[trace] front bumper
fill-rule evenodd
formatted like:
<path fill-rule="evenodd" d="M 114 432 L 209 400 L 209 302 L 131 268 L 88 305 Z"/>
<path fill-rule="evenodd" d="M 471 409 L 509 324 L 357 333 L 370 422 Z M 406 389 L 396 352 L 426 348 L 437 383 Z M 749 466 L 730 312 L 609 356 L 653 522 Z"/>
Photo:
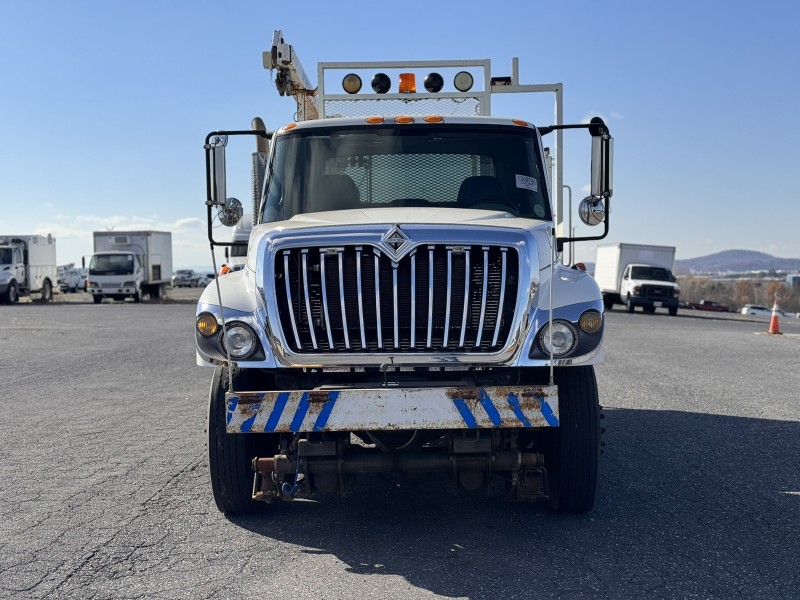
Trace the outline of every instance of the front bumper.
<path fill-rule="evenodd" d="M 136 294 L 137 290 L 135 287 L 106 287 L 102 288 L 98 287 L 92 287 L 87 290 L 90 294 L 107 296 L 114 295 L 132 295 Z"/>
<path fill-rule="evenodd" d="M 438 429 L 444 430 L 557 427 L 559 422 L 558 386 L 530 386 L 395 388 L 252 392 L 230 392 L 226 394 L 226 417 L 228 433 L 359 431 Z"/>
<path fill-rule="evenodd" d="M 629 296 L 629 300 L 632 306 L 636 307 L 653 308 L 678 308 L 679 304 L 679 298 L 662 298 L 654 299 L 641 296 Z"/>

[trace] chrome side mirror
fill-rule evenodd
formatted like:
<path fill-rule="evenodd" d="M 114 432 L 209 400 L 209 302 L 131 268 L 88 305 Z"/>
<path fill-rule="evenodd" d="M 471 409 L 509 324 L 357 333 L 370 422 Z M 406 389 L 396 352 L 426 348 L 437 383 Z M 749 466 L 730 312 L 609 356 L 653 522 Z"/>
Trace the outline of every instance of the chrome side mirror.
<path fill-rule="evenodd" d="M 606 215 L 605 205 L 602 199 L 591 196 L 588 196 L 581 201 L 579 208 L 579 215 L 582 222 L 589 226 L 595 226 L 605 221 Z"/>
<path fill-rule="evenodd" d="M 593 117 L 590 122 L 590 133 L 592 137 L 591 156 L 591 195 L 598 198 L 607 198 L 613 196 L 613 141 L 603 120 L 598 117 Z"/>
<path fill-rule="evenodd" d="M 220 207 L 218 214 L 219 219 L 221 224 L 230 227 L 236 225 L 241 219 L 243 215 L 243 208 L 241 202 L 237 199 L 232 197 L 226 199 L 224 205 Z"/>
<path fill-rule="evenodd" d="M 213 136 L 210 142 L 208 148 L 210 164 L 209 166 L 211 205 L 216 206 L 223 206 L 227 204 L 226 191 L 226 173 L 225 150 L 228 140 L 226 135 Z"/>

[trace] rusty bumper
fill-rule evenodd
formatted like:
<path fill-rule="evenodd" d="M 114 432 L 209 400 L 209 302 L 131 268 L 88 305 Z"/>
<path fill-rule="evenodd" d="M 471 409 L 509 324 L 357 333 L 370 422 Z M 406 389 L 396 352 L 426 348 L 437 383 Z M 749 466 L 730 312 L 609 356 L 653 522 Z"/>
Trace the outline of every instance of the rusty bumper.
<path fill-rule="evenodd" d="M 358 431 L 436 429 L 476 429 L 558 427 L 558 387 L 554 386 L 402 388 L 253 392 L 227 392 L 227 433 Z"/>

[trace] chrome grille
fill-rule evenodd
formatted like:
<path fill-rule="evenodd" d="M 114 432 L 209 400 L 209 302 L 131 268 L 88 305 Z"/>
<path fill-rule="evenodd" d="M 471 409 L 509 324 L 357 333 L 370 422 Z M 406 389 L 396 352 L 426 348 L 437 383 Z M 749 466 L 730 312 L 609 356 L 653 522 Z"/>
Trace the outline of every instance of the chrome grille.
<path fill-rule="evenodd" d="M 493 352 L 502 348 L 508 340 L 518 288 L 519 261 L 516 250 L 512 247 L 480 245 L 422 245 L 396 261 L 376 247 L 365 245 L 285 249 L 275 256 L 275 289 L 283 337 L 294 353 L 350 352 L 355 353 L 470 353 Z"/>

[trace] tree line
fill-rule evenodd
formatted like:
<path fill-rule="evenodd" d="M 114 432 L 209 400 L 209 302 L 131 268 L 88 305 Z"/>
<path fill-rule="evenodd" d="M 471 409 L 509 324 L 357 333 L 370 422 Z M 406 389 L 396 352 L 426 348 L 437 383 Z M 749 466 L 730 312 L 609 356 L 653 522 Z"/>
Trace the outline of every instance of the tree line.
<path fill-rule="evenodd" d="M 711 300 L 730 307 L 733 311 L 738 311 L 746 304 L 753 304 L 771 308 L 776 301 L 782 310 L 792 312 L 800 312 L 800 288 L 796 287 L 792 288 L 788 287 L 784 280 L 740 279 L 729 281 L 696 276 L 678 276 L 677 279 L 681 289 L 681 300 L 688 303 L 700 302 L 700 300 Z"/>

